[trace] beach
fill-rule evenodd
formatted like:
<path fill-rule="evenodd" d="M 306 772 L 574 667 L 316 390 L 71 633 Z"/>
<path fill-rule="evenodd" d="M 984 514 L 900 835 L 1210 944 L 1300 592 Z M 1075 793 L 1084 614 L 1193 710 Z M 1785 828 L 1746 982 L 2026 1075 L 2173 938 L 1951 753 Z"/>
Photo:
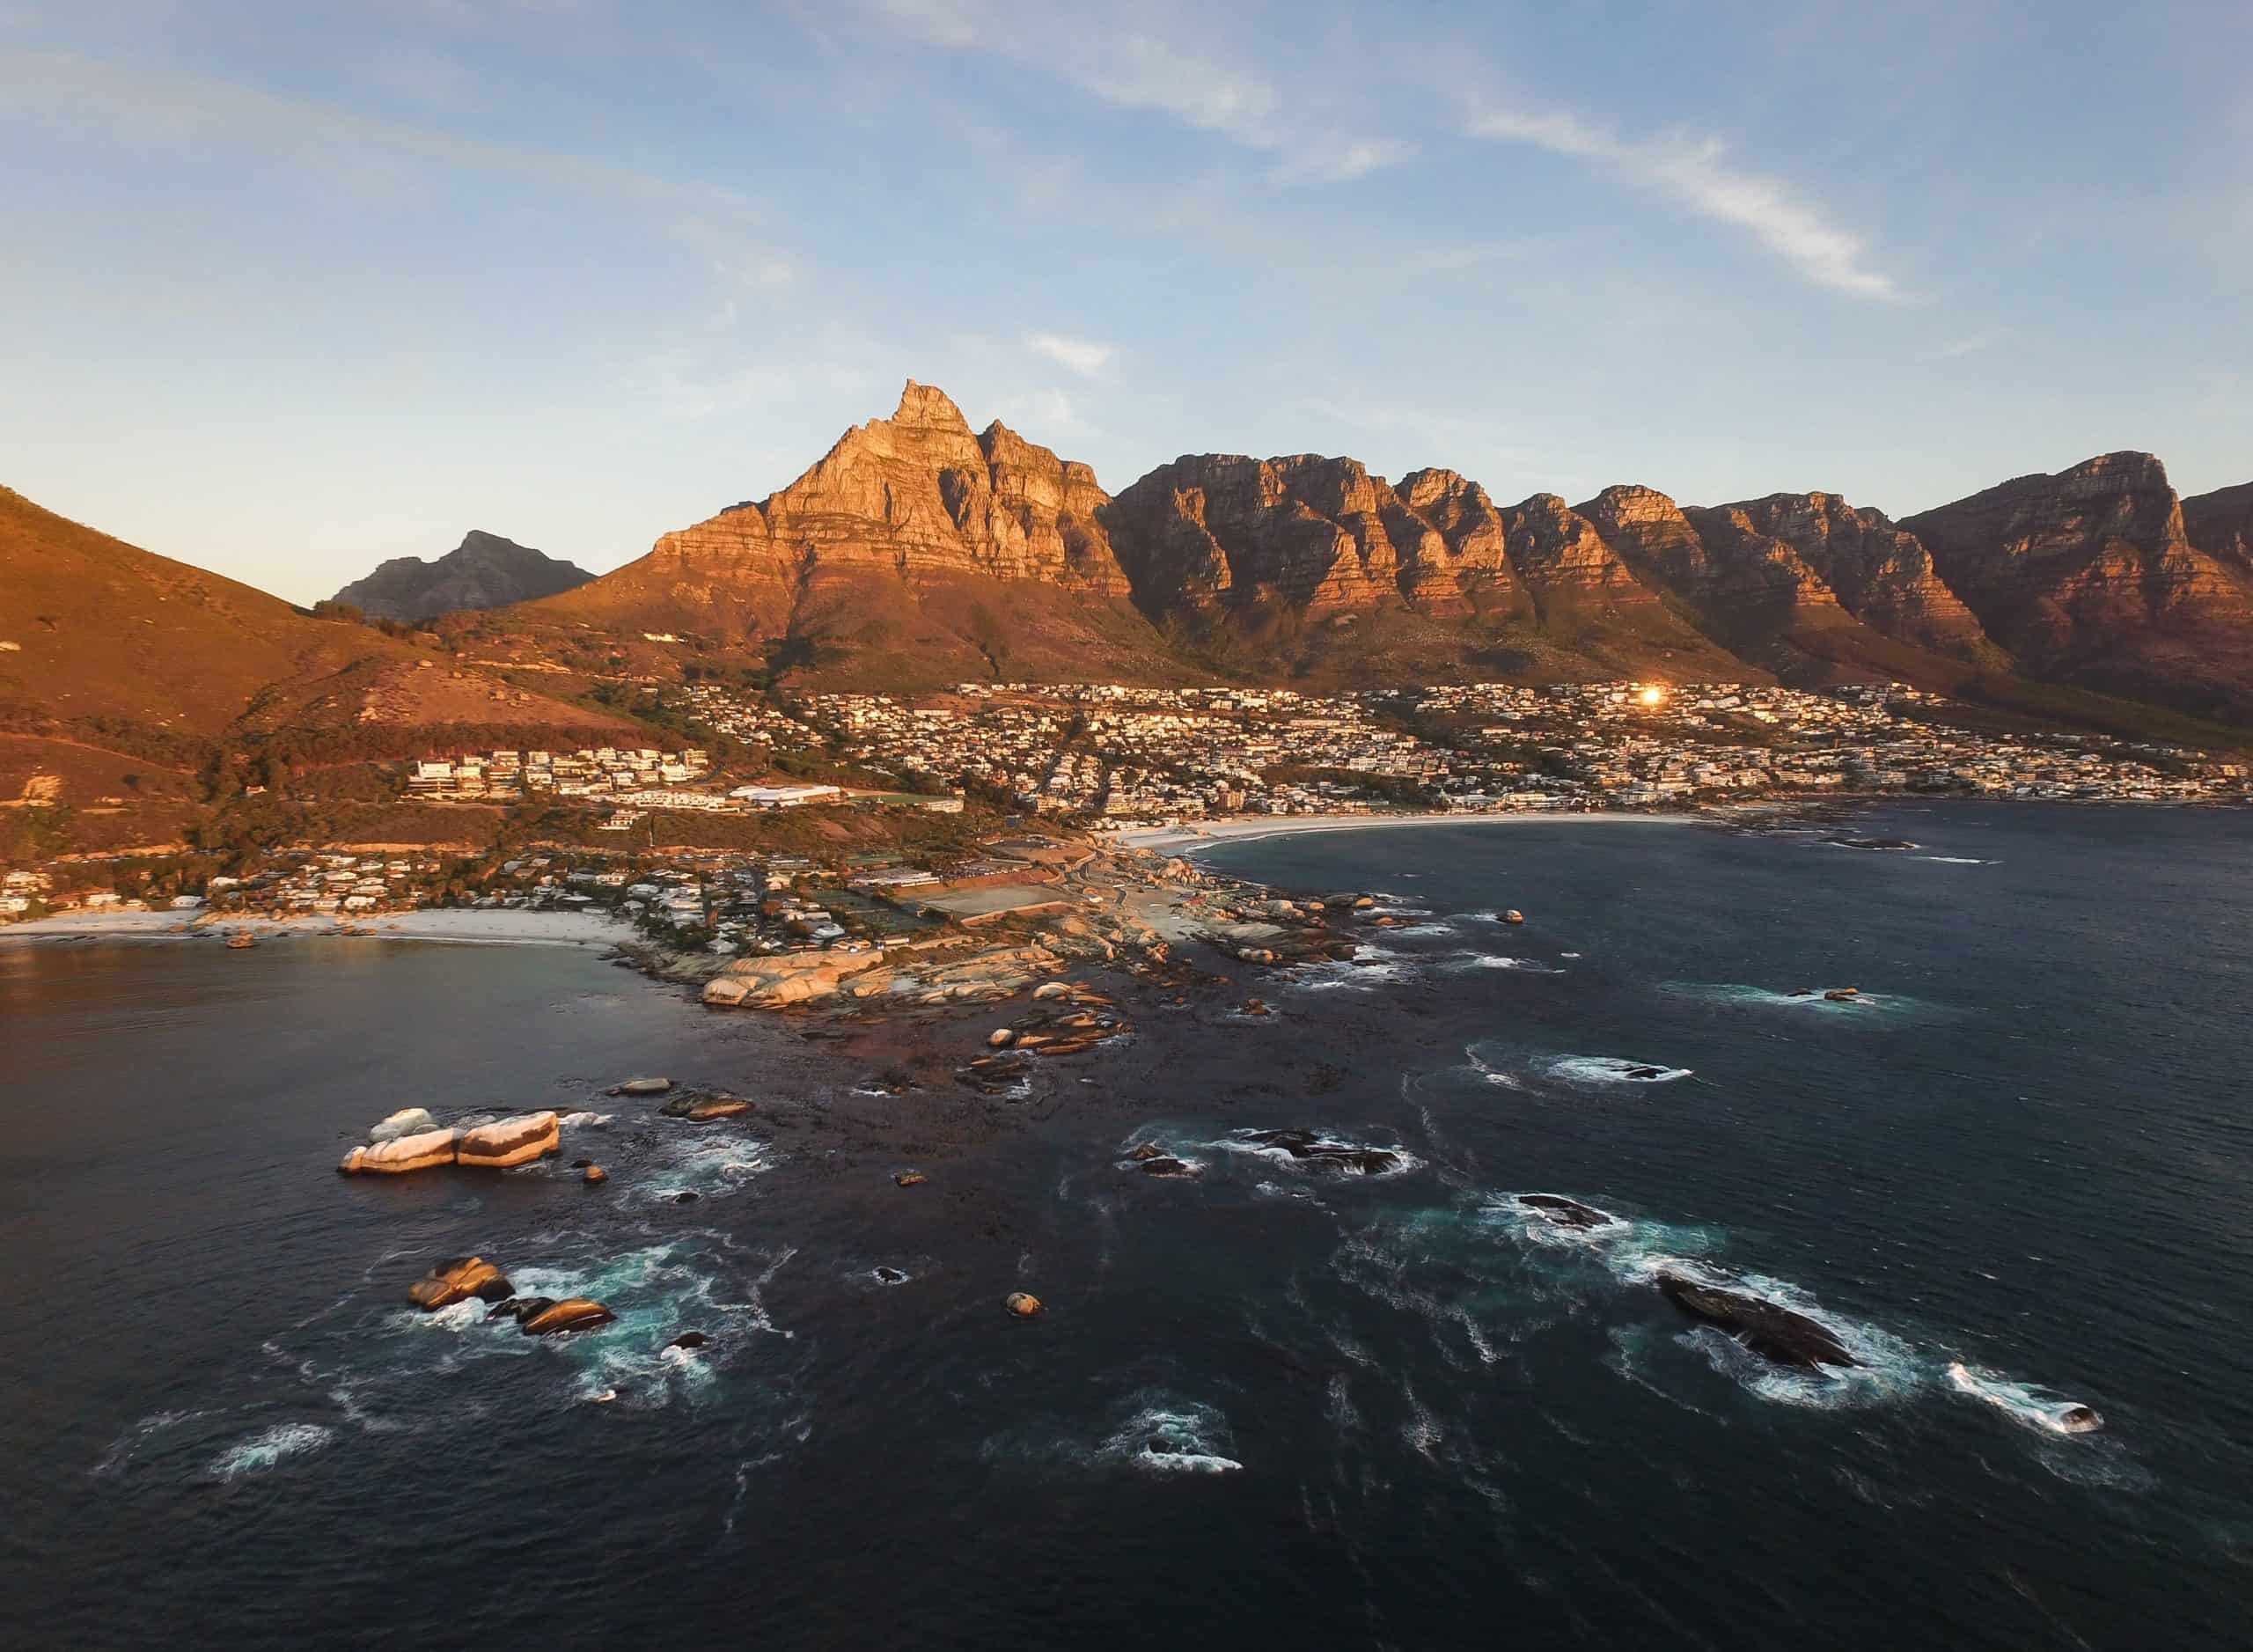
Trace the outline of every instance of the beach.
<path fill-rule="evenodd" d="M 1347 813 L 1273 817 L 1235 817 L 1214 821 L 1129 830 L 1117 833 L 1112 841 L 1122 848 L 1166 852 L 1223 841 L 1244 841 L 1302 833 L 1382 828 L 1468 825 L 1526 825 L 1557 822 L 1660 825 L 1688 825 L 1701 817 L 1686 814 L 1640 814 L 1618 812 L 1446 812 Z"/>
<path fill-rule="evenodd" d="M 479 945 L 604 946 L 631 938 L 631 932 L 607 916 L 592 911 L 563 912 L 495 909 L 426 908 L 341 921 L 329 915 L 284 918 L 253 915 L 220 915 L 194 911 L 70 912 L 23 922 L 0 929 L 0 945 L 70 942 L 220 941 L 229 934 L 243 931 L 261 941 L 319 937 L 376 938 Z"/>

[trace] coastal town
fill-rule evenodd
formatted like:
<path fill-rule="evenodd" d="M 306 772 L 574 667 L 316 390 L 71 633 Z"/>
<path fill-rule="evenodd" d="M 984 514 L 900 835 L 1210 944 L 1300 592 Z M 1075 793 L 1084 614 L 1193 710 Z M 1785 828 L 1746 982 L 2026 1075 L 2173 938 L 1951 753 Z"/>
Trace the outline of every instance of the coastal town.
<path fill-rule="evenodd" d="M 653 934 L 720 956 L 874 946 L 925 929 L 1037 910 L 1056 900 L 1040 862 L 993 850 L 990 841 L 1023 841 L 1131 844 L 1153 833 L 1193 833 L 1234 820 L 1344 816 L 1691 812 L 1901 796 L 2218 804 L 2253 801 L 2247 765 L 2182 747 L 2062 731 L 1983 730 L 1970 709 L 1902 684 L 1831 690 L 1616 681 L 1530 686 L 1489 684 L 1322 694 L 1278 688 L 965 683 L 933 696 L 757 693 L 703 684 L 639 686 L 664 725 L 689 735 L 676 745 L 434 752 L 392 767 L 395 803 L 433 811 L 552 806 L 583 823 L 583 840 L 482 853 L 318 841 L 279 846 L 154 890 L 102 879 L 99 856 L 7 869 L 0 921 L 108 909 L 352 920 L 429 907 L 611 910 Z M 969 807 L 993 826 L 987 842 L 949 839 L 937 853 L 841 838 L 838 852 L 700 847 L 688 821 L 776 814 L 958 815 Z"/>

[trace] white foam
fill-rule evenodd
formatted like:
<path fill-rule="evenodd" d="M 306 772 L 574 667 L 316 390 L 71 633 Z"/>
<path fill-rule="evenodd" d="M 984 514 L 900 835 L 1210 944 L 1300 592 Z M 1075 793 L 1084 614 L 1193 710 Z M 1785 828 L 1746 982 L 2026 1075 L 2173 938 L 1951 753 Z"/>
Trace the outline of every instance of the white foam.
<path fill-rule="evenodd" d="M 1424 1168 L 1425 1161 L 1399 1145 L 1376 1146 L 1317 1132 L 1317 1145 L 1360 1151 L 1383 1151 L 1394 1156 L 1393 1167 L 1372 1172 L 1339 1165 L 1336 1162 L 1295 1157 L 1288 1149 L 1246 1139 L 1254 1132 L 1246 1130 L 1198 1145 L 1211 1149 L 1256 1156 L 1297 1174 L 1317 1174 L 1345 1180 L 1379 1180 L 1402 1176 Z"/>
<path fill-rule="evenodd" d="M 1692 1076 L 1692 1069 L 1610 1056 L 1565 1056 L 1552 1061 L 1547 1070 L 1552 1076 L 1571 1083 L 1664 1083 Z"/>
<path fill-rule="evenodd" d="M 1448 960 L 1444 967 L 1458 971 L 1480 970 L 1501 970 L 1552 975 L 1559 975 L 1567 972 L 1536 960 L 1499 954 L 1469 953 Z"/>
<path fill-rule="evenodd" d="M 1947 1374 L 1954 1389 L 1999 1408 L 2018 1424 L 2052 1434 L 2076 1436 L 2095 1432 L 2099 1424 L 2076 1426 L 2066 1421 L 2066 1413 L 2076 1408 L 2074 1402 L 2064 1400 L 2035 1385 L 2016 1382 L 1988 1370 L 1975 1369 L 1959 1362 L 1949 1364 Z"/>
<path fill-rule="evenodd" d="M 1972 865 L 1993 865 L 2000 863 L 1972 857 L 1928 855 L 1916 857 L 1923 861 L 1939 863 Z"/>
<path fill-rule="evenodd" d="M 612 1120 L 612 1115 L 588 1111 L 576 1111 L 562 1114 L 558 1121 L 561 1128 L 574 1128 L 606 1126 Z"/>
<path fill-rule="evenodd" d="M 211 1461 L 209 1472 L 221 1479 L 231 1479 L 244 1474 L 264 1472 L 289 1458 L 318 1451 L 334 1442 L 334 1430 L 318 1424 L 299 1422 L 276 1425 L 228 1449 Z"/>
<path fill-rule="evenodd" d="M 1097 1454 L 1103 1459 L 1126 1464 L 1143 1472 L 1165 1474 L 1232 1472 L 1241 1471 L 1244 1465 L 1223 1453 L 1233 1446 L 1225 1418 L 1213 1407 L 1167 1397 L 1144 1405 L 1103 1442 Z"/>

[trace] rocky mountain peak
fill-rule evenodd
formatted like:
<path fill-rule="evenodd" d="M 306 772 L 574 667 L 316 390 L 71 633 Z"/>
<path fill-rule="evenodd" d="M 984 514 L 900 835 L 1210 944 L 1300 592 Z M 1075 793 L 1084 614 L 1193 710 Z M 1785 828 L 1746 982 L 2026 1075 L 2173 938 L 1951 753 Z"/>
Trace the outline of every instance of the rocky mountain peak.
<path fill-rule="evenodd" d="M 942 389 L 909 379 L 906 383 L 897 407 L 889 422 L 895 427 L 928 430 L 950 435 L 969 436 L 972 429 L 956 404 Z"/>

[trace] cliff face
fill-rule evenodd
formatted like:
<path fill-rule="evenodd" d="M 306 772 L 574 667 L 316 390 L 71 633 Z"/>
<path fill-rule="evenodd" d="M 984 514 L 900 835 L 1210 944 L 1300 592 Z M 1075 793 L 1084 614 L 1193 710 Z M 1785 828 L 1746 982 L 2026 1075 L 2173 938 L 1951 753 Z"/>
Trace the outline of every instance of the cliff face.
<path fill-rule="evenodd" d="M 1301 456 L 1264 460 L 1237 455 L 1187 456 L 1152 472 L 1113 500 L 1105 514 L 1140 607 L 1154 616 L 1225 609 L 1280 608 L 1314 616 L 1403 605 L 1403 586 L 1446 574 L 1430 560 L 1445 553 L 1438 535 L 1404 508 L 1391 488 L 1353 460 Z M 1405 554 L 1392 535 L 1397 529 L 1407 541 Z"/>
<path fill-rule="evenodd" d="M 2182 504 L 2186 537 L 2192 547 L 2245 572 L 2253 572 L 2253 481 L 2183 499 Z"/>
<path fill-rule="evenodd" d="M 1479 615 L 1505 619 L 1530 617 L 1534 612 L 1531 595 L 1513 569 L 1508 552 L 1508 526 L 1481 486 L 1449 469 L 1427 468 L 1407 474 L 1396 487 L 1403 508 L 1412 511 L 1438 534 L 1456 591 L 1467 607 Z"/>
<path fill-rule="evenodd" d="M 334 598 L 372 617 L 415 624 L 450 612 L 488 609 L 558 594 L 590 582 L 595 576 L 574 565 L 496 535 L 473 529 L 455 550 L 431 561 L 409 556 L 387 560 L 364 578 L 346 586 Z"/>
<path fill-rule="evenodd" d="M 2003 663 L 1971 612 L 1940 576 L 1924 544 L 1874 509 L 1855 509 L 1836 495 L 1817 493 L 1778 494 L 1719 508 L 1721 512 L 1750 531 L 1787 545 L 1822 578 L 1846 612 L 1890 637 L 1980 664 Z"/>
<path fill-rule="evenodd" d="M 2242 715 L 2253 706 L 2253 594 L 2242 574 L 2188 542 L 2183 510 L 2156 458 L 2124 452 L 2094 459 L 2055 475 L 2027 475 L 1902 522 L 1928 547 L 1940 574 L 1977 615 L 1985 631 L 2033 672 L 2201 710 Z"/>

